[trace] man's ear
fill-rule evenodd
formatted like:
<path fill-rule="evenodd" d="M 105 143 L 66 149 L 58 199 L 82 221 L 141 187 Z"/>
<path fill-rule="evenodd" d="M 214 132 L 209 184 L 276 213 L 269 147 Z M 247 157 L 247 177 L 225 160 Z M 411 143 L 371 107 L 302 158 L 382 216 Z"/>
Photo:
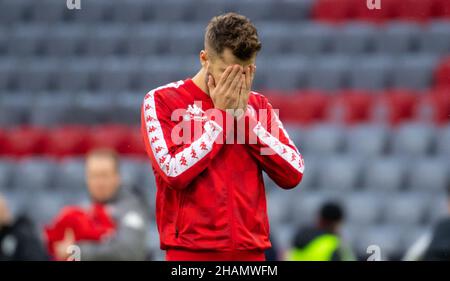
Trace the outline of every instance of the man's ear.
<path fill-rule="evenodd" d="M 207 51 L 205 50 L 201 50 L 199 56 L 200 62 L 202 66 L 203 67 L 207 67 L 208 57 Z"/>

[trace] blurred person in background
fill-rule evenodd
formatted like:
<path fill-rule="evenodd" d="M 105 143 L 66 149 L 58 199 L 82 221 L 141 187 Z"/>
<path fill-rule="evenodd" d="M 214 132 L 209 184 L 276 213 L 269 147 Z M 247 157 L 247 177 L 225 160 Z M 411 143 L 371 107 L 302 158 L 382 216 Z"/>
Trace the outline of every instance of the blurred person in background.
<path fill-rule="evenodd" d="M 447 215 L 443 218 L 437 222 L 437 223 L 431 231 L 421 236 L 408 250 L 403 260 L 408 261 L 450 261 L 450 182 L 447 188 Z"/>
<path fill-rule="evenodd" d="M 0 193 L 0 261 L 16 261 L 47 260 L 49 258 L 46 253 L 39 236 L 32 221 L 26 215 L 21 215 L 14 219 L 5 199 Z"/>
<path fill-rule="evenodd" d="M 348 261 L 355 260 L 354 255 L 349 247 L 345 245 L 339 233 L 344 217 L 344 212 L 339 204 L 330 201 L 323 204 L 318 215 L 316 225 L 304 227 L 300 228 L 295 235 L 293 243 L 293 248 L 287 254 L 287 260 L 292 261 Z"/>
<path fill-rule="evenodd" d="M 119 169 L 119 157 L 114 150 L 107 149 L 96 149 L 89 153 L 86 160 L 86 181 L 92 204 L 89 208 L 73 207 L 68 207 L 63 210 L 52 225 L 45 230 L 49 241 L 49 250 L 57 260 L 65 260 L 69 258 L 71 252 L 70 248 L 73 244 L 79 247 L 80 259 L 84 261 L 95 260 L 144 260 L 147 254 L 146 248 L 147 219 L 145 210 L 141 200 L 136 195 L 126 188 L 122 187 Z"/>

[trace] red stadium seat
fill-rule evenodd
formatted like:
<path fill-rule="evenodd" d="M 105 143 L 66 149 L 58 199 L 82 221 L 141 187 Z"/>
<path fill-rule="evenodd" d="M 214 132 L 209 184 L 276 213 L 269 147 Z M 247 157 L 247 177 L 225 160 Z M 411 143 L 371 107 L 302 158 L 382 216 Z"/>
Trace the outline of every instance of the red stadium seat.
<path fill-rule="evenodd" d="M 6 132 L 7 134 L 3 144 L 3 154 L 10 156 L 22 157 L 23 156 L 29 156 L 41 154 L 43 150 L 43 145 L 45 144 L 48 133 L 45 129 L 25 126 L 22 126 L 11 129 Z"/>
<path fill-rule="evenodd" d="M 379 122 L 383 122 L 393 124 L 391 125 L 396 125 L 404 121 L 412 120 L 415 116 L 416 109 L 418 98 L 418 94 L 411 90 L 407 90 L 395 89 L 393 90 L 388 90 L 381 94 L 379 94 L 372 111 L 372 118 Z"/>
<path fill-rule="evenodd" d="M 435 72 L 435 85 L 438 87 L 450 87 L 450 57 L 445 58 L 443 61 L 438 67 Z"/>
<path fill-rule="evenodd" d="M 355 19 L 378 23 L 380 23 L 390 19 L 394 17 L 397 10 L 396 6 L 400 3 L 396 0 L 381 0 L 381 9 L 368 9 L 367 5 L 367 1 L 354 0 L 353 3 L 355 14 Z"/>
<path fill-rule="evenodd" d="M 130 156 L 137 156 L 137 157 L 146 155 L 145 147 L 143 139 L 141 132 L 140 127 L 135 127 L 137 128 L 131 128 L 127 139 L 127 143 L 122 147 L 122 151 L 121 152 Z"/>
<path fill-rule="evenodd" d="M 274 92 L 270 93 L 265 92 L 274 109 L 279 109 L 279 114 L 282 121 L 303 124 L 308 124 L 310 123 L 324 120 L 326 116 L 326 109 L 329 98 L 323 93 L 319 91 L 302 91 L 300 92 L 293 92 L 289 95 L 280 93 L 276 94 Z"/>
<path fill-rule="evenodd" d="M 353 4 L 354 0 L 341 0 L 337 1 L 333 0 L 317 0 L 313 7 L 313 14 L 314 18 L 322 22 L 335 23 L 346 21 L 353 17 L 354 13 L 353 8 L 354 8 Z"/>
<path fill-rule="evenodd" d="M 404 20 L 423 22 L 429 20 L 433 15 L 434 9 L 434 5 L 435 1 L 429 0 L 430 1 L 418 0 L 404 0 L 400 1 L 397 1 L 398 3 L 396 7 L 397 11 L 396 10 L 396 15 L 399 19 Z"/>
<path fill-rule="evenodd" d="M 427 94 L 422 96 L 417 111 L 417 118 L 424 121 L 429 122 L 433 122 L 440 125 L 446 124 L 450 122 L 450 86 L 449 88 L 445 88 L 430 90 Z"/>
<path fill-rule="evenodd" d="M 446 0 L 435 0 L 435 13 L 434 13 L 437 18 L 443 18 L 450 19 L 450 1 Z"/>
<path fill-rule="evenodd" d="M 373 103 L 373 95 L 369 91 L 357 90 L 348 90 L 346 91 L 338 92 L 334 101 L 329 111 L 329 117 L 330 121 L 337 121 L 341 123 L 352 124 L 363 122 L 368 122 L 371 117 L 371 111 Z"/>
<path fill-rule="evenodd" d="M 123 151 L 125 146 L 126 146 L 127 140 L 129 136 L 129 130 L 126 126 L 113 124 L 111 125 L 103 125 L 92 127 L 90 131 L 90 135 L 88 141 L 88 150 L 101 147 L 105 147 L 114 149 L 119 152 L 119 153 Z"/>
<path fill-rule="evenodd" d="M 44 154 L 51 156 L 61 157 L 70 156 L 78 156 L 86 153 L 87 149 L 87 138 L 89 134 L 89 128 L 81 126 L 63 126 L 65 127 L 56 128 L 51 131 L 44 147 Z"/>

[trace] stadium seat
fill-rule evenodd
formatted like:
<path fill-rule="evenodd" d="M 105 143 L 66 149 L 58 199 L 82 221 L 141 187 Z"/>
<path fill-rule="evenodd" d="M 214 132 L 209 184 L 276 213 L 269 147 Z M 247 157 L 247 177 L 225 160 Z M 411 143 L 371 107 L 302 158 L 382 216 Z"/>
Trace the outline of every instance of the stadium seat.
<path fill-rule="evenodd" d="M 55 88 L 57 84 L 56 77 L 61 67 L 59 60 L 53 59 L 35 59 L 25 62 L 22 66 L 23 68 L 18 72 L 17 81 L 18 85 L 21 90 L 32 91 L 40 91 L 51 90 Z"/>
<path fill-rule="evenodd" d="M 266 19 L 271 19 L 272 10 L 277 8 L 268 9 L 273 2 L 274 1 L 266 0 L 257 1 L 251 0 L 244 0 L 240 1 L 228 1 L 229 4 L 228 9 L 230 10 L 247 16 L 250 20 L 255 21 Z"/>
<path fill-rule="evenodd" d="M 126 90 L 130 87 L 132 82 L 132 78 L 135 77 L 138 70 L 139 61 L 136 59 L 127 59 L 109 58 L 104 60 L 103 60 L 100 66 L 100 71 L 98 74 L 98 86 L 100 90 L 104 91 L 113 92 L 117 92 Z"/>
<path fill-rule="evenodd" d="M 32 7 L 32 2 L 25 0 L 5 0 L 0 2 L 0 22 L 3 26 L 3 24 L 10 24 L 15 23 L 19 21 L 25 20 L 25 15 L 31 11 Z"/>
<path fill-rule="evenodd" d="M 395 224 L 401 226 L 414 226 L 423 223 L 426 217 L 428 209 L 430 199 L 427 192 L 401 192 L 396 194 L 391 194 L 387 200 L 386 206 L 384 210 L 385 219 L 390 223 Z"/>
<path fill-rule="evenodd" d="M 296 39 L 293 35 L 296 31 L 301 25 L 290 24 L 276 23 L 263 21 L 261 22 L 256 22 L 255 24 L 258 29 L 258 35 L 261 42 L 264 42 L 264 46 L 261 50 L 261 57 L 280 54 L 284 54 L 287 52 L 293 52 L 292 45 Z"/>
<path fill-rule="evenodd" d="M 115 123 L 127 124 L 131 125 L 135 125 L 140 123 L 141 113 L 141 107 L 144 94 L 144 90 L 141 94 L 137 94 L 133 92 L 124 92 L 118 93 L 118 95 L 114 97 L 114 110 L 109 118 L 110 122 Z"/>
<path fill-rule="evenodd" d="M 188 24 L 185 23 L 181 24 L 172 24 L 169 28 L 168 32 L 172 35 L 169 38 L 167 47 L 167 53 L 173 55 L 197 55 L 204 47 L 204 28 L 205 28 L 203 24 Z"/>
<path fill-rule="evenodd" d="M 435 68 L 436 62 L 435 56 L 431 55 L 419 55 L 410 56 L 408 55 L 400 58 L 393 70 L 393 86 L 397 88 L 402 88 L 418 90 L 425 89 L 429 88 L 432 84 L 432 73 Z"/>
<path fill-rule="evenodd" d="M 11 58 L 6 57 L 5 59 L 0 60 L 0 89 L 5 90 L 16 87 L 18 85 L 15 85 L 16 76 L 20 69 L 20 64 L 18 60 Z"/>
<path fill-rule="evenodd" d="M 56 171 L 55 163 L 51 160 L 40 158 L 27 158 L 17 163 L 13 176 L 13 186 L 18 190 L 30 192 L 36 194 L 40 190 L 48 189 L 53 186 L 53 177 Z"/>
<path fill-rule="evenodd" d="M 31 18 L 33 22 L 37 22 L 54 23 L 63 21 L 64 14 L 66 7 L 57 1 L 53 0 L 42 0 L 37 3 L 35 2 L 30 10 L 31 10 Z"/>
<path fill-rule="evenodd" d="M 29 156 L 41 153 L 43 147 L 42 145 L 45 141 L 45 137 L 47 133 L 45 129 L 33 127 L 25 126 L 21 126 L 12 128 L 7 131 L 7 137 L 4 143 L 3 152 L 5 155 L 18 157 Z"/>
<path fill-rule="evenodd" d="M 450 53 L 450 36 L 448 36 L 450 33 L 450 24 L 447 19 L 442 21 L 434 21 L 429 23 L 429 27 L 420 33 L 419 42 L 419 49 L 423 52 L 435 54 L 440 54 L 444 55 Z"/>
<path fill-rule="evenodd" d="M 283 57 L 279 57 L 269 60 L 272 61 L 270 69 L 270 75 L 267 75 L 266 79 L 265 84 L 266 89 L 287 90 L 294 90 L 302 87 L 305 83 L 304 78 L 310 66 L 309 62 L 304 56 L 299 57 L 295 56 L 287 56 Z M 276 64 L 272 64 L 275 59 L 277 62 Z"/>
<path fill-rule="evenodd" d="M 85 93 L 80 93 L 75 100 L 74 105 L 70 107 L 70 117 L 73 121 L 69 123 L 88 124 L 94 124 L 111 122 L 110 117 L 114 112 L 114 100 L 107 95 L 103 94 L 94 94 L 87 92 Z"/>
<path fill-rule="evenodd" d="M 314 153 L 322 155 L 327 155 L 335 153 L 342 150 L 343 140 L 343 135 L 342 130 L 338 127 L 324 124 L 320 124 L 311 128 L 310 130 L 306 132 L 306 136 L 304 140 L 303 147 L 303 151 L 306 153 Z"/>
<path fill-rule="evenodd" d="M 146 153 L 143 138 L 141 132 L 140 127 L 135 127 L 137 128 L 131 128 L 131 130 L 128 136 L 127 144 L 126 146 L 122 148 L 122 153 L 126 154 L 130 156 L 139 157 L 145 157 Z"/>
<path fill-rule="evenodd" d="M 49 29 L 48 26 L 39 24 L 17 24 L 12 27 L 9 38 L 8 49 L 8 54 L 10 54 L 18 57 L 23 56 L 29 56 L 38 55 L 42 50 L 43 45 L 45 41 L 46 35 Z"/>
<path fill-rule="evenodd" d="M 352 0 L 344 0 L 340 1 L 328 0 L 318 0 L 314 2 L 313 11 L 313 15 L 315 19 L 321 21 L 331 23 L 338 23 L 350 19 L 353 15 L 352 9 L 354 8 Z"/>
<path fill-rule="evenodd" d="M 448 122 L 450 114 L 450 87 L 448 88 L 443 88 L 439 89 L 431 90 L 422 95 L 416 111 L 416 116 L 418 120 L 427 123 L 434 123 L 438 125 L 444 125 Z"/>
<path fill-rule="evenodd" d="M 424 157 L 422 158 L 416 158 L 409 166 L 409 177 L 408 185 L 410 188 L 431 193 L 434 192 L 444 192 L 446 188 L 450 183 L 448 164 L 445 160 L 445 158 L 435 157 L 432 158 L 428 157 Z"/>
<path fill-rule="evenodd" d="M 10 188 L 12 184 L 12 177 L 13 171 L 15 167 L 15 163 L 10 159 L 2 157 L 1 159 L 0 157 L 0 189 L 4 191 Z"/>
<path fill-rule="evenodd" d="M 334 39 L 331 47 L 335 52 L 340 53 L 347 54 L 356 55 L 369 52 L 375 35 L 376 29 L 372 26 L 368 24 L 360 23 L 352 23 L 341 26 L 337 31 L 337 35 Z"/>
<path fill-rule="evenodd" d="M 410 90 L 392 89 L 391 90 L 387 90 L 378 94 L 373 107 L 372 114 L 373 114 L 372 119 L 377 122 L 386 123 L 393 125 L 396 125 L 402 122 L 409 121 L 414 119 L 418 96 L 415 91 Z"/>
<path fill-rule="evenodd" d="M 142 173 L 141 172 L 142 166 L 139 162 L 134 160 L 127 157 L 125 157 L 121 159 L 120 164 L 120 170 L 121 178 L 123 185 L 131 188 L 138 187 L 142 181 L 141 177 Z"/>
<path fill-rule="evenodd" d="M 267 195 L 267 208 L 269 216 L 269 223 L 280 224 L 290 221 L 295 214 L 292 213 L 290 209 L 291 205 L 290 194 L 292 192 L 284 192 L 280 190 L 275 189 Z"/>
<path fill-rule="evenodd" d="M 348 90 L 346 91 L 340 91 L 336 94 L 332 104 L 329 108 L 329 117 L 330 122 L 336 122 L 348 124 L 353 124 L 367 122 L 370 120 L 373 101 L 374 100 L 373 96 L 370 92 L 362 90 Z"/>
<path fill-rule="evenodd" d="M 395 11 L 398 1 L 396 0 L 383 0 L 381 5 L 381 9 L 368 9 L 367 5 L 367 1 L 353 0 L 351 4 L 353 7 L 355 20 L 369 22 L 377 24 L 384 23 L 392 19 L 395 15 Z"/>
<path fill-rule="evenodd" d="M 88 29 L 88 25 L 76 23 L 72 23 L 70 24 L 56 25 L 51 27 L 48 31 L 46 35 L 46 39 L 43 43 L 46 54 L 53 57 L 68 57 L 83 54 L 83 46 L 85 46 L 87 39 Z"/>
<path fill-rule="evenodd" d="M 193 12 L 195 3 L 190 1 L 169 0 L 167 1 L 153 1 L 151 4 L 152 14 L 151 16 L 154 21 L 161 22 L 174 22 L 193 21 Z M 201 9 L 201 6 L 196 7 Z"/>
<path fill-rule="evenodd" d="M 207 23 L 212 17 L 227 12 L 231 12 L 233 8 L 229 1 L 225 0 L 199 0 L 192 3 L 197 7 L 190 11 L 192 14 L 192 20 L 195 22 Z"/>
<path fill-rule="evenodd" d="M 291 34 L 292 38 L 292 44 L 291 49 L 293 52 L 305 55 L 315 55 L 325 53 L 331 51 L 331 46 L 332 40 L 335 35 L 335 30 L 331 27 L 323 24 L 317 23 L 310 23 L 308 22 L 298 26 Z"/>
<path fill-rule="evenodd" d="M 115 22 L 138 23 L 142 21 L 147 20 L 151 18 L 152 6 L 151 7 L 152 2 L 144 0 L 127 0 L 125 1 L 113 1 L 112 12 L 111 10 L 112 16 L 112 20 Z"/>
<path fill-rule="evenodd" d="M 357 125 L 356 127 L 354 126 L 346 131 L 346 147 L 348 152 L 356 156 L 372 157 L 382 155 L 386 152 L 389 134 L 386 128 L 380 125 Z"/>
<path fill-rule="evenodd" d="M 25 94 L 16 92 L 12 92 L 10 93 L 3 93 L 0 96 L 0 126 L 3 126 L 4 128 L 21 125 L 29 122 L 29 112 L 32 106 L 31 97 Z"/>
<path fill-rule="evenodd" d="M 84 164 L 83 159 L 75 158 L 63 158 L 58 165 L 58 170 L 55 177 L 54 186 L 59 188 L 59 190 L 66 190 L 71 191 L 84 190 L 86 185 L 85 182 L 85 177 Z"/>
<path fill-rule="evenodd" d="M 394 191 L 399 190 L 404 187 L 405 183 L 406 170 L 404 161 L 401 158 L 389 156 L 391 157 L 379 157 L 369 161 L 365 168 L 364 174 L 365 182 L 364 186 L 368 189 L 373 190 L 384 191 L 382 190 L 390 191 Z"/>
<path fill-rule="evenodd" d="M 84 90 L 91 90 L 93 86 L 94 75 L 99 72 L 100 67 L 100 63 L 97 59 L 89 57 L 83 58 L 79 58 L 69 57 L 68 59 L 63 61 L 61 66 L 62 68 L 58 76 L 57 87 L 58 89 L 62 89 L 68 91 L 73 91 L 78 92 Z"/>
<path fill-rule="evenodd" d="M 381 255 L 381 260 L 388 260 L 399 256 L 401 257 L 403 247 L 402 242 L 402 230 L 399 226 L 390 224 L 385 224 L 381 225 L 377 225 L 371 226 L 363 230 L 360 237 L 356 241 L 357 247 L 356 252 L 363 256 L 367 259 L 371 255 L 367 253 L 367 250 L 372 250 L 368 247 L 373 246 L 378 247 Z"/>
<path fill-rule="evenodd" d="M 450 2 L 445 0 L 436 0 L 436 8 L 435 6 L 436 12 L 436 16 L 439 18 L 447 19 L 450 18 Z"/>
<path fill-rule="evenodd" d="M 270 20 L 275 21 L 283 21 L 296 22 L 304 20 L 310 17 L 311 11 L 314 1 L 314 0 L 284 0 L 280 1 L 272 1 L 270 6 Z"/>
<path fill-rule="evenodd" d="M 386 25 L 379 29 L 375 35 L 374 46 L 375 51 L 379 53 L 388 54 L 403 54 L 411 52 L 417 47 L 419 38 L 423 31 L 423 27 L 419 25 L 414 23 L 396 22 L 386 23 Z"/>
<path fill-rule="evenodd" d="M 416 123 L 405 123 L 400 126 L 397 132 L 393 136 L 393 152 L 401 155 L 412 156 L 419 156 L 429 154 L 432 152 L 431 149 L 432 145 L 435 140 L 435 132 L 434 128 L 424 124 Z"/>
<path fill-rule="evenodd" d="M 153 22 L 150 24 L 142 24 L 136 25 L 136 27 L 130 30 L 127 38 L 126 47 L 127 51 L 130 55 L 141 56 L 155 55 L 165 53 L 167 52 L 167 46 L 169 38 L 169 25 L 165 23 L 157 23 Z"/>
<path fill-rule="evenodd" d="M 348 221 L 353 224 L 357 224 L 361 225 L 368 226 L 375 224 L 379 222 L 381 218 L 381 212 L 384 207 L 384 201 L 386 197 L 379 193 L 369 192 L 353 192 L 344 197 L 345 203 L 345 208 L 347 216 Z"/>
<path fill-rule="evenodd" d="M 57 157 L 80 156 L 87 152 L 87 146 L 88 128 L 80 126 L 70 125 L 68 126 L 63 126 L 55 128 L 51 130 L 46 142 L 43 153 L 48 156 Z"/>
<path fill-rule="evenodd" d="M 377 90 L 381 90 L 387 88 L 389 80 L 390 75 L 391 75 L 394 63 L 391 56 L 384 55 L 380 55 L 378 56 L 366 56 L 357 63 L 351 66 L 349 76 L 349 84 L 350 88 L 356 89 Z"/>
<path fill-rule="evenodd" d="M 359 177 L 361 164 L 358 158 L 349 156 L 340 156 L 329 157 L 322 159 L 322 164 L 318 170 L 318 175 L 319 185 L 321 189 L 326 190 L 337 190 L 343 192 L 348 192 L 353 190 L 357 188 L 359 184 Z"/>
<path fill-rule="evenodd" d="M 82 5 L 81 9 L 75 12 L 71 13 L 65 13 L 65 20 L 73 22 L 87 23 L 92 24 L 97 24 L 106 21 L 112 21 L 113 11 L 113 3 L 116 1 L 106 0 L 97 0 L 93 1 L 85 1 Z"/>
<path fill-rule="evenodd" d="M 88 150 L 101 147 L 107 147 L 112 148 L 120 152 L 122 151 L 127 144 L 127 140 L 129 132 L 129 128 L 122 125 L 116 125 L 112 124 L 110 125 L 100 125 L 93 127 L 90 133 L 88 145 Z"/>
<path fill-rule="evenodd" d="M 448 202 L 447 197 L 445 192 L 435 194 L 430 202 L 428 224 L 433 225 L 439 222 L 440 220 L 445 219 L 448 217 Z"/>
<path fill-rule="evenodd" d="M 439 131 L 437 137 L 437 155 L 441 155 L 444 157 L 450 157 L 450 125 L 449 125 L 442 127 Z"/>
<path fill-rule="evenodd" d="M 434 1 L 412 0 L 404 0 L 399 2 L 396 6 L 397 10 L 396 11 L 396 16 L 400 19 L 404 21 L 422 22 L 426 22 L 433 16 L 434 8 Z"/>
<path fill-rule="evenodd" d="M 351 61 L 348 57 L 342 56 L 323 56 L 312 64 L 306 78 L 307 80 L 306 86 L 311 89 L 329 90 L 333 90 L 343 88 L 346 86 L 347 78 L 350 67 Z"/>
<path fill-rule="evenodd" d="M 435 86 L 442 87 L 449 87 L 450 89 L 450 57 L 448 57 L 442 61 L 438 66 L 435 71 L 434 76 L 435 82 Z"/>
<path fill-rule="evenodd" d="M 129 29 L 125 25 L 119 24 L 103 24 L 101 25 L 96 25 L 88 31 L 86 38 L 86 53 L 89 55 L 99 57 L 113 55 L 118 55 L 125 52 L 126 43 L 126 39 Z"/>

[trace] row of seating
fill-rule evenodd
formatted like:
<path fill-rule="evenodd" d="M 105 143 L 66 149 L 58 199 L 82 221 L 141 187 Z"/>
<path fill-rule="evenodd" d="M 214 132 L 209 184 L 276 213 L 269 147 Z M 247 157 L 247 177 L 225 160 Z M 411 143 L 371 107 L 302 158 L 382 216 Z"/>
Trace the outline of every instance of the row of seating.
<path fill-rule="evenodd" d="M 120 55 L 128 54 L 142 56 L 153 54 L 177 54 L 196 55 L 203 47 L 203 40 L 205 24 L 195 23 L 153 23 L 148 24 L 130 25 L 114 23 L 97 25 L 93 26 L 85 23 L 76 23 L 56 25 L 42 24 L 16 24 L 10 27 L 0 27 L 0 54 L 6 54 L 16 56 L 42 55 L 57 56 L 85 55 L 104 56 L 115 54 Z M 255 23 L 263 44 L 262 54 L 268 55 L 280 53 L 298 53 L 302 54 L 341 53 L 350 54 L 377 53 L 398 54 L 411 52 L 434 53 L 450 53 L 450 21 L 435 21 L 426 26 L 411 23 L 393 22 L 384 26 L 376 27 L 363 22 L 347 24 L 339 26 L 330 26 L 319 23 L 295 23 L 287 24 L 262 21 Z"/>
<path fill-rule="evenodd" d="M 314 19 L 327 22 L 336 23 L 345 21 L 360 20 L 364 20 L 377 23 L 398 19 L 416 22 L 424 22 L 434 18 L 450 18 L 450 3 L 446 0 L 380 0 L 373 0 L 369 1 L 363 0 L 316 0 L 312 11 Z"/>
<path fill-rule="evenodd" d="M 291 90 L 305 88 L 332 90 L 346 88 L 368 89 L 405 88 L 418 90 L 431 88 L 435 84 L 449 85 L 448 72 L 449 61 L 442 58 L 442 68 L 438 57 L 431 55 L 407 55 L 398 57 L 386 56 L 323 56 L 315 57 L 283 55 L 282 56 L 262 57 L 257 61 L 258 71 L 253 85 L 257 89 L 268 89 Z M 100 59 L 91 57 L 81 58 L 72 57 L 68 59 L 44 58 L 30 60 L 26 59 L 10 58 L 0 59 L 0 90 L 7 91 L 39 91 L 60 90 L 81 92 L 82 90 L 99 91 L 148 90 L 169 82 L 180 80 L 195 74 L 199 67 L 198 57 L 151 56 L 145 59 L 134 57 L 123 58 L 111 57 Z"/>
<path fill-rule="evenodd" d="M 31 22 L 47 22 L 52 23 L 65 21 L 94 22 L 134 22 L 157 21 L 163 22 L 170 21 L 198 21 L 207 22 L 212 17 L 225 12 L 235 11 L 243 14 L 253 20 L 268 19 L 266 20 L 297 21 L 310 17 L 312 0 L 278 1 L 268 0 L 200 0 L 194 1 L 172 0 L 157 1 L 139 0 L 81 0 L 81 10 L 69 10 L 66 5 L 66 1 L 52 0 L 29 1 L 25 0 L 1 0 L 0 5 L 0 23 L 13 23 L 18 21 Z"/>
<path fill-rule="evenodd" d="M 440 125 L 449 123 L 450 107 L 450 87 L 433 90 L 423 91 L 396 90 L 376 91 L 353 90 L 331 91 L 309 90 L 291 91 L 263 91 L 284 122 L 305 125 L 329 122 L 344 124 L 374 123 L 395 125 L 411 121 L 417 121 Z M 101 92 L 97 93 L 81 92 L 77 93 L 61 91 L 53 92 L 6 92 L 0 96 L 0 126 L 7 127 L 20 125 L 51 126 L 66 124 L 87 124 L 85 125 L 112 123 L 135 125 L 140 123 L 140 109 L 144 95 L 149 89 L 133 92 L 123 91 Z"/>

